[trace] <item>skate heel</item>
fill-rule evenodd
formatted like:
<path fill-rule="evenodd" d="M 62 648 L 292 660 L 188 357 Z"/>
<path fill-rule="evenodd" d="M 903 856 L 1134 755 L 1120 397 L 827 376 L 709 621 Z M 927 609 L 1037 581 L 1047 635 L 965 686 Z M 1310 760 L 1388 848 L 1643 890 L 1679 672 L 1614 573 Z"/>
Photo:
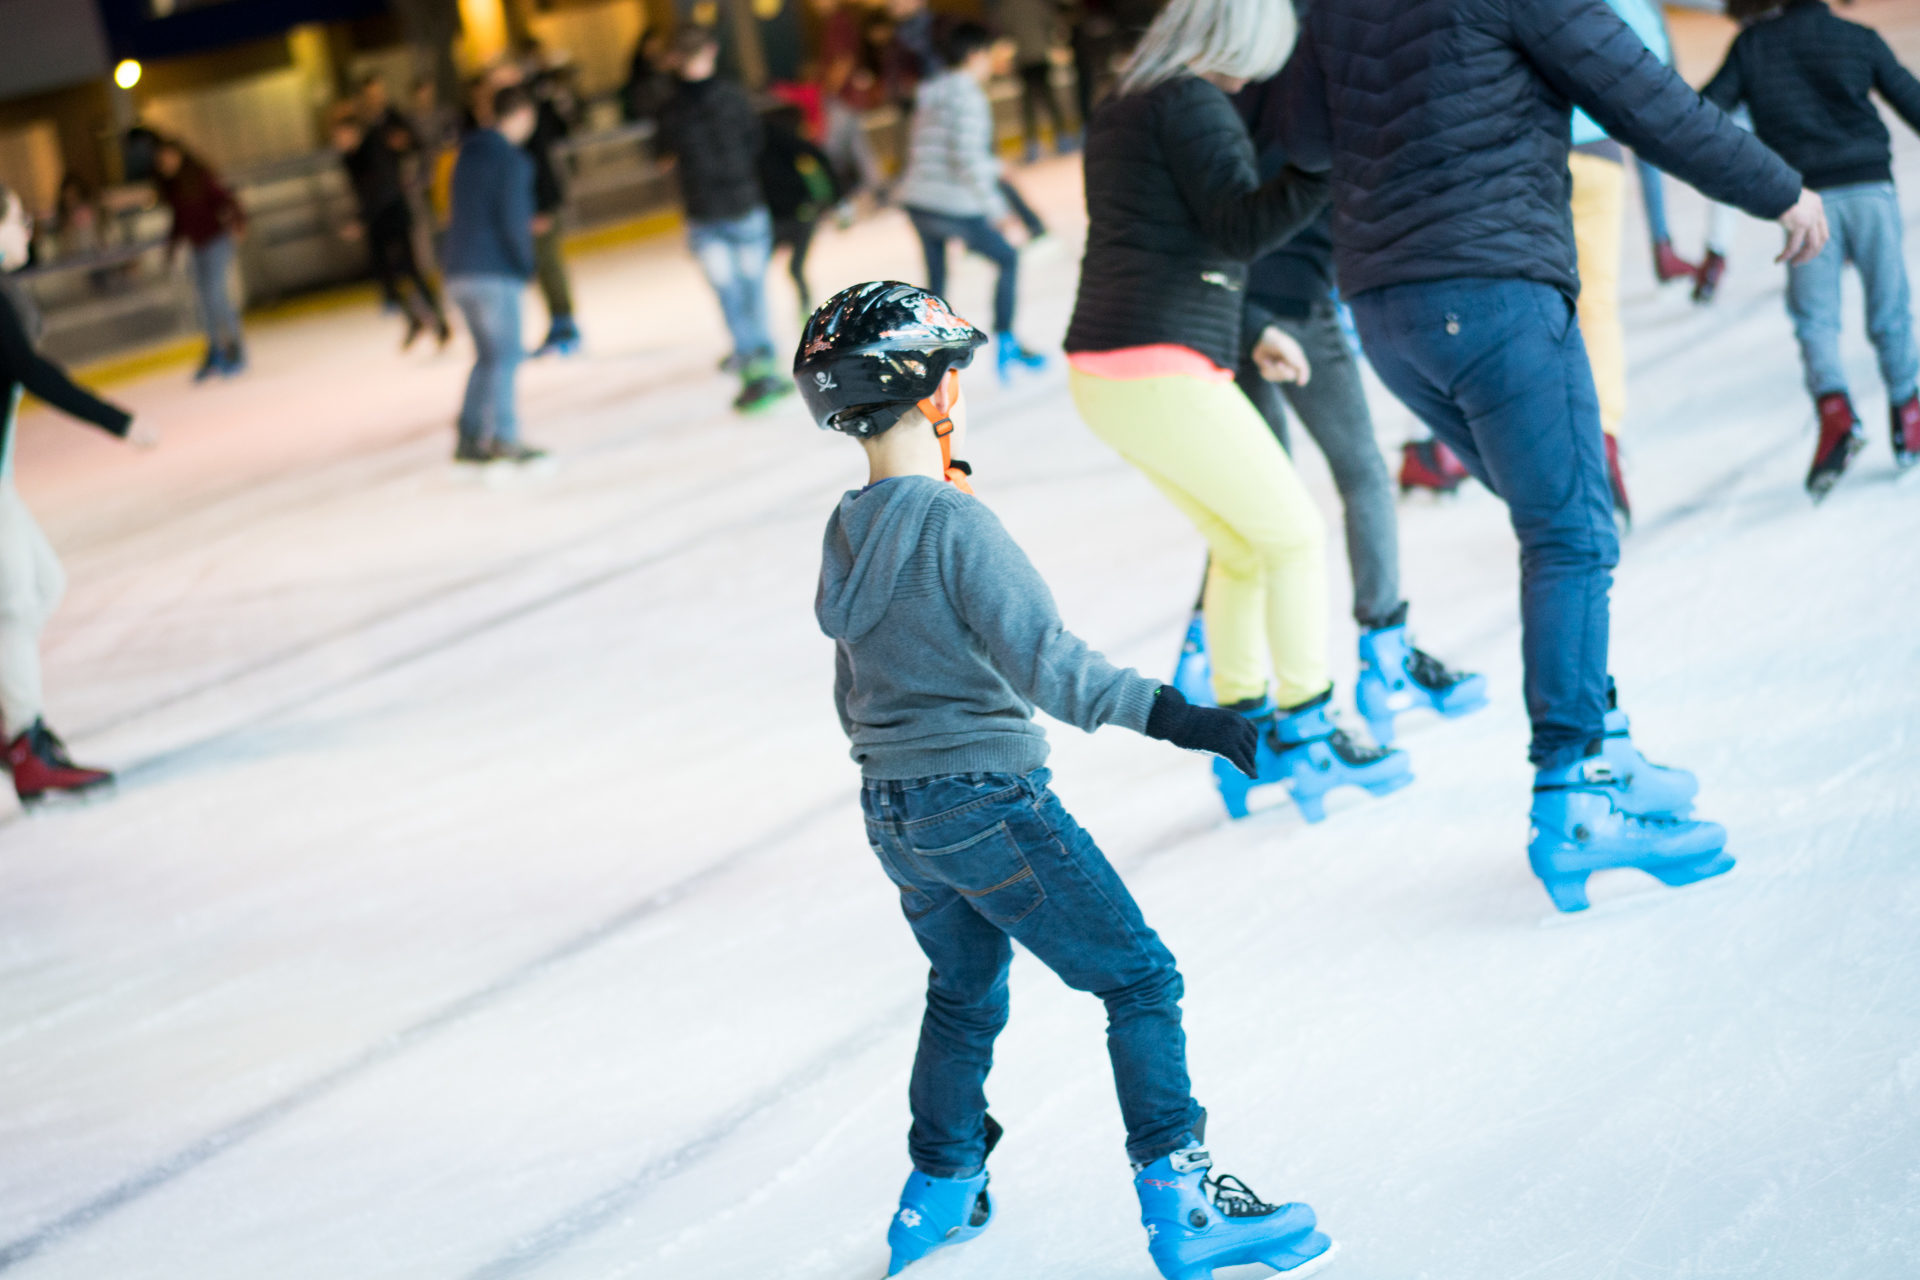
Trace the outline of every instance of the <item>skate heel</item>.
<path fill-rule="evenodd" d="M 1725 874 L 1735 866 L 1736 860 L 1722 850 L 1714 855 L 1688 862 L 1647 867 L 1647 871 L 1668 886 L 1679 887 Z"/>
<path fill-rule="evenodd" d="M 1246 818 L 1249 814 L 1249 794 L 1254 783 L 1227 761 L 1216 758 L 1213 763 L 1216 781 L 1223 803 L 1231 819 L 1238 820 Z"/>
<path fill-rule="evenodd" d="M 1313 1230 L 1261 1256 L 1258 1260 L 1278 1272 L 1298 1279 L 1317 1273 L 1332 1261 L 1339 1251 L 1338 1245 L 1323 1233 Z"/>
<path fill-rule="evenodd" d="M 1556 909 L 1564 913 L 1571 913 L 1587 910 L 1590 905 L 1587 889 L 1588 874 L 1583 872 L 1573 875 L 1540 876 L 1542 883 Z"/>

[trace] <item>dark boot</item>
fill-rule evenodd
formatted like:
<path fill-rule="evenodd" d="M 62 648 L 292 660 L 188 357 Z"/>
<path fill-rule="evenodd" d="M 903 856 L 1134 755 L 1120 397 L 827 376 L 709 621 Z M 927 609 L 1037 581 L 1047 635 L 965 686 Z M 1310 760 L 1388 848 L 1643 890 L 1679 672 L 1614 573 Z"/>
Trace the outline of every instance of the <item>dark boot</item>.
<path fill-rule="evenodd" d="M 1865 444 L 1865 434 L 1845 392 L 1832 392 L 1818 398 L 1819 434 L 1815 456 L 1806 480 L 1806 488 L 1816 502 L 1822 500 L 1837 482 L 1853 458 Z"/>
<path fill-rule="evenodd" d="M 1920 458 L 1920 395 L 1915 395 L 1891 408 L 1891 438 L 1896 464 L 1903 469 L 1913 466 Z"/>
<path fill-rule="evenodd" d="M 1670 240 L 1663 239 L 1655 243 L 1653 265 L 1658 282 L 1663 284 L 1680 279 L 1693 279 L 1697 281 L 1701 268 L 1681 257 L 1673 247 Z"/>
<path fill-rule="evenodd" d="M 1398 481 L 1402 495 L 1417 489 L 1440 493 L 1453 493 L 1469 475 L 1465 467 L 1447 447 L 1436 439 L 1407 442 L 1403 447 L 1403 459 Z"/>
<path fill-rule="evenodd" d="M 113 780 L 112 772 L 74 765 L 59 738 L 46 728 L 42 720 L 37 719 L 25 731 L 7 743 L 5 761 L 17 794 L 23 805 L 31 805 L 50 797 L 62 794 L 79 794 L 110 785 Z"/>
<path fill-rule="evenodd" d="M 1726 259 L 1719 252 L 1710 250 L 1698 271 L 1692 297 L 1694 302 L 1700 304 L 1710 303 L 1714 298 L 1726 268 Z"/>

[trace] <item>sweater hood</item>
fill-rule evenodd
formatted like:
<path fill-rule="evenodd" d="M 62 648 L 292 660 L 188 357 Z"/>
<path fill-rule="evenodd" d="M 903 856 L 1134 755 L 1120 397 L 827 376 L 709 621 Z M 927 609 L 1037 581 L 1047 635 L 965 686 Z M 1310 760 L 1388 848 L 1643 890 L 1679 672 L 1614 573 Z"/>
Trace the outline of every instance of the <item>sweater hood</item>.
<path fill-rule="evenodd" d="M 823 542 L 821 575 L 816 600 L 816 619 L 826 635 L 844 642 L 857 642 L 877 626 L 891 604 L 899 574 L 916 549 L 932 508 L 947 487 L 942 482 L 920 476 L 902 476 L 844 495 L 828 523 Z"/>

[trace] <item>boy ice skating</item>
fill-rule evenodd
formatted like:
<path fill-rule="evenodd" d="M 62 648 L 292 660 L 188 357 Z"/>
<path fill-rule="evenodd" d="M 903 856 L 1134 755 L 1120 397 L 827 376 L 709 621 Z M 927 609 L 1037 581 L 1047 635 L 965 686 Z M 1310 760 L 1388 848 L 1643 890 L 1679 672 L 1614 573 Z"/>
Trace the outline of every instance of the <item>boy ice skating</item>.
<path fill-rule="evenodd" d="M 1010 941 L 1015 938 L 1071 986 L 1100 996 L 1109 1011 L 1108 1043 L 1151 1254 L 1168 1280 L 1203 1280 L 1213 1268 L 1257 1261 L 1298 1274 L 1331 1250 L 1306 1205 L 1265 1205 L 1234 1177 L 1214 1177 L 1202 1142 L 1206 1115 L 1189 1093 L 1177 967 L 1105 857 L 1049 790 L 1045 733 L 1031 721 L 1035 706 L 1088 731 L 1109 723 L 1226 758 L 1250 773 L 1256 749 L 1252 724 L 1231 712 L 1191 706 L 1173 689 L 1111 665 L 1062 627 L 1046 585 L 988 508 L 971 496 L 965 465 L 952 457 L 966 435 L 958 375 L 988 338 L 930 293 L 898 282 L 870 282 L 837 293 L 810 319 L 793 367 L 803 397 L 818 424 L 859 438 L 869 458 L 870 483 L 844 496 L 827 526 L 815 614 L 836 645 L 835 703 L 863 775 L 866 831 L 932 969 L 911 1087 L 910 1173 L 888 1232 L 892 1274 L 937 1248 L 979 1235 L 993 1216 L 984 1163 L 1002 1130 L 987 1113 L 984 1087 L 995 1039 L 1007 1021 Z"/>
<path fill-rule="evenodd" d="M 1864 287 L 1867 325 L 1891 404 L 1891 442 L 1899 466 L 1911 466 L 1920 456 L 1920 354 L 1916 346 L 1902 244 L 1902 213 L 1892 179 L 1890 138 L 1871 98 L 1877 92 L 1910 126 L 1920 131 L 1920 80 L 1903 67 L 1878 32 L 1836 17 L 1821 0 L 1730 0 L 1730 15 L 1755 20 L 1737 37 L 1723 65 L 1702 93 L 1725 111 L 1746 104 L 1757 136 L 1802 174 L 1805 185 L 1824 199 L 1832 238 L 1812 261 L 1788 267 L 1787 303 L 1801 350 L 1807 388 L 1817 405 L 1820 435 L 1805 486 L 1817 501 L 1827 494 L 1866 440 L 1852 406 L 1840 353 L 1842 277 L 1847 262 L 1857 267 Z"/>

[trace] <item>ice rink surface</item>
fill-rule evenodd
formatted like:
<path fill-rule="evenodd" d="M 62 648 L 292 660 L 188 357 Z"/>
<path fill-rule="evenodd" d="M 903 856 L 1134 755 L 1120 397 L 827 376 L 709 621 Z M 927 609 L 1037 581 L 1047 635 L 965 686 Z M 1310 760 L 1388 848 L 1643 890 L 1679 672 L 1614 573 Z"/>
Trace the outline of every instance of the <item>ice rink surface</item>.
<path fill-rule="evenodd" d="M 728 413 L 717 310 L 681 246 L 665 240 L 576 262 L 588 355 L 526 369 L 525 433 L 558 455 L 555 474 L 488 484 L 446 462 L 466 349 L 396 356 L 397 323 L 357 309 L 261 327 L 247 378 L 201 389 L 172 372 L 115 391 L 168 433 L 150 456 L 35 411 L 24 424 L 19 484 L 65 558 L 72 590 L 48 637 L 50 718 L 83 757 L 125 767 L 116 798 L 0 823 L 0 1271 L 28 1278 L 878 1278 L 904 1159 L 905 1091 L 925 967 L 864 841 L 811 603 L 821 523 L 861 457 L 790 408 L 747 422 Z M 1422 643 L 1491 679 L 1494 705 L 1462 722 L 1407 721 L 1417 785 L 1381 801 L 1355 796 L 1311 828 L 1284 804 L 1228 825 L 1201 760 L 1125 732 L 1054 729 L 1056 789 L 1119 865 L 1185 971 L 1193 1073 L 1218 1159 L 1270 1199 L 1307 1199 L 1343 1245 L 1342 1280 L 1902 1280 L 1920 1271 L 1920 476 L 1895 481 L 1874 363 L 1850 308 L 1847 354 L 1872 445 L 1821 508 L 1800 489 L 1813 438 L 1767 226 L 1743 220 L 1721 302 L 1707 310 L 1652 285 L 1642 234 L 1630 228 L 1625 275 L 1633 380 L 1627 456 L 1639 515 L 1615 585 L 1613 666 L 1645 749 L 1694 768 L 1741 864 L 1724 881 L 1672 892 L 1626 872 L 1598 879 L 1590 917 L 1560 921 L 1525 864 L 1527 787 L 1512 538 L 1490 495 L 1402 504 L 1405 583 Z M 914 1267 L 915 1277 L 1150 1280 L 1102 1040 L 1102 1011 L 1022 955 L 990 1094 L 1009 1134 L 992 1162 L 999 1219 L 979 1241 Z M 977 485 L 1052 582 L 1070 625 L 1119 661 L 1169 674 L 1203 555 L 1191 527 L 1076 421 L 1059 366 L 1008 390 L 971 378 Z M 1066 244 L 1027 265 L 1022 333 L 1055 345 L 1070 308 L 1082 216 L 1071 162 L 1018 172 Z M 822 237 L 815 286 L 920 272 L 908 227 L 897 213 Z M 1351 699 L 1354 637 L 1335 522 L 1333 619 L 1341 698 Z M 1864 11 L 1920 61 L 1920 14 L 1885 2 Z M 1920 143 L 1897 131 L 1911 232 L 1920 231 Z M 990 279 L 969 263 L 952 286 L 961 311 L 985 312 Z M 1670 187 L 1680 245 L 1696 252 L 1702 206 Z M 1325 512 L 1337 513 L 1324 465 L 1308 446 L 1301 464 Z M 1397 452 L 1407 415 L 1377 396 L 1382 446 Z"/>

